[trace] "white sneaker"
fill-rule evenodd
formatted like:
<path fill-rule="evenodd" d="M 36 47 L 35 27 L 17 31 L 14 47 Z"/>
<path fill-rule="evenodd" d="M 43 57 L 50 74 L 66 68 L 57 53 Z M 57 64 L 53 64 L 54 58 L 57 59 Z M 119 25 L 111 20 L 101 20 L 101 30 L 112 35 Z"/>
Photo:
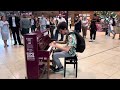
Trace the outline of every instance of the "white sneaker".
<path fill-rule="evenodd" d="M 92 42 L 94 40 L 90 39 L 89 42 Z"/>
<path fill-rule="evenodd" d="M 94 40 L 93 40 L 94 42 L 96 41 Z"/>

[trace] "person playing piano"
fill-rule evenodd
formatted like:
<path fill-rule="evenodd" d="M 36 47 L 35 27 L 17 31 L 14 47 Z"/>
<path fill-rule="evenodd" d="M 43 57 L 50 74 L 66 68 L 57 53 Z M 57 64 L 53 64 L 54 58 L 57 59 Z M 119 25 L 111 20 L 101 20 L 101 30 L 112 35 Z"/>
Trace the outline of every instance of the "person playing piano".
<path fill-rule="evenodd" d="M 58 72 L 62 70 L 63 70 L 63 66 L 60 61 L 59 58 L 71 57 L 72 55 L 74 57 L 76 55 L 76 51 L 75 47 L 76 49 L 77 40 L 75 34 L 73 34 L 67 35 L 68 34 L 69 32 L 67 28 L 68 28 L 67 23 L 65 22 L 63 22 L 59 24 L 57 28 L 58 28 L 59 32 L 64 35 L 66 35 L 68 36 L 66 36 L 66 40 L 64 41 L 54 41 L 50 43 L 50 47 L 51 46 L 58 49 L 54 50 L 54 52 L 52 56 L 53 60 L 52 61 L 52 65 L 50 67 L 54 72 Z M 61 44 L 66 44 L 66 46 L 62 46 Z"/>

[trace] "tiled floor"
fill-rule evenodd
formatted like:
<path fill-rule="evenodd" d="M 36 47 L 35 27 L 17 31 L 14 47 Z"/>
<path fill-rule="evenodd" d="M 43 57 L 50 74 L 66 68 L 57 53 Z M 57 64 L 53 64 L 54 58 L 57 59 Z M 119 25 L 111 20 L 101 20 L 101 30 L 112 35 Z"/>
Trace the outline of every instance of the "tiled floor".
<path fill-rule="evenodd" d="M 78 53 L 79 60 L 78 61 L 78 75 L 77 79 L 116 79 L 120 79 L 120 44 L 120 40 L 118 40 L 118 36 L 116 34 L 116 39 L 113 40 L 112 37 L 108 37 L 104 35 L 104 32 L 97 32 L 97 37 L 95 42 L 89 42 L 89 30 L 88 32 L 86 42 L 86 51 L 85 49 L 84 53 Z M 4 49 L 3 42 L 1 39 L 1 35 L 0 37 L 0 79 L 25 79 L 26 73 L 25 63 L 24 52 L 24 46 L 13 46 L 13 40 L 10 39 L 8 42 L 9 43 L 9 47 Z M 50 76 L 51 79 L 72 79 L 76 79 L 75 76 L 75 71 L 73 67 L 73 65 L 67 65 L 67 70 L 66 77 L 64 78 L 63 75 L 63 71 L 62 71 L 58 73 L 52 73 Z M 63 63 L 63 59 L 61 58 L 62 63 Z"/>

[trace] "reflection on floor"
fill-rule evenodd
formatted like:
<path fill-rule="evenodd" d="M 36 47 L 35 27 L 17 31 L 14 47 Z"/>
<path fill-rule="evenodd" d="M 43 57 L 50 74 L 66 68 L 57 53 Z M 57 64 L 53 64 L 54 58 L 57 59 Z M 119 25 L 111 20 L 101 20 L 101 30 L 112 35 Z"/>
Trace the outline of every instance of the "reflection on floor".
<path fill-rule="evenodd" d="M 118 36 L 115 37 L 117 38 L 113 40 L 112 37 L 108 37 L 104 35 L 104 32 L 97 32 L 96 42 L 89 42 L 89 30 L 88 32 L 86 42 L 86 49 L 84 53 L 78 54 L 79 59 L 78 62 L 78 75 L 77 79 L 116 79 L 120 79 L 120 58 L 119 60 L 120 54 L 120 40 L 118 40 Z M 8 42 L 9 43 L 9 47 L 5 49 L 3 45 L 3 42 L 0 37 L 0 79 L 24 79 L 26 75 L 26 70 L 24 54 L 24 46 L 14 46 L 13 44 L 13 40 L 10 39 Z M 72 79 L 76 79 L 75 76 L 75 71 L 73 67 L 73 65 L 67 65 L 67 70 L 66 77 L 64 78 L 63 75 L 63 71 L 62 71 L 58 73 L 52 73 L 50 76 L 51 79 Z M 61 58 L 62 63 L 63 63 L 63 59 Z"/>

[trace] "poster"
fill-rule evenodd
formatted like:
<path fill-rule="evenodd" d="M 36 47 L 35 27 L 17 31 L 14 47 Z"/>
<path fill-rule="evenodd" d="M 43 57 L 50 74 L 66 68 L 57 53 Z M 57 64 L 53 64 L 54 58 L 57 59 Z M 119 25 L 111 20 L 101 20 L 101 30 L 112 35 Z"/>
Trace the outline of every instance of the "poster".
<path fill-rule="evenodd" d="M 33 38 L 26 38 L 26 45 L 27 49 L 26 47 L 27 52 L 26 53 L 28 62 L 29 61 L 35 61 L 35 58 L 33 45 Z"/>

